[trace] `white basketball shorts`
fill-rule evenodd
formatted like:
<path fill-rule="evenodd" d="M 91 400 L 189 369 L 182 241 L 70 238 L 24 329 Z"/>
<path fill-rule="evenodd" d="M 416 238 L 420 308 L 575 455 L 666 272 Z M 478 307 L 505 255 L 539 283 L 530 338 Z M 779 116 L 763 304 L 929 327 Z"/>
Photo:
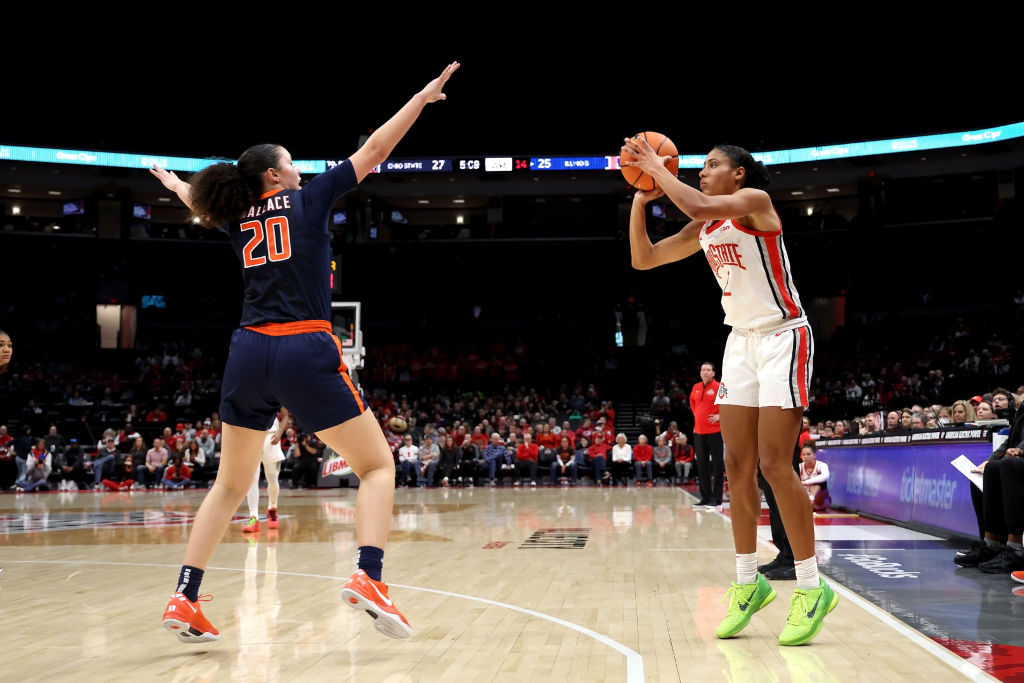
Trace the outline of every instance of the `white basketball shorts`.
<path fill-rule="evenodd" d="M 767 334 L 733 329 L 727 340 L 722 366 L 722 375 L 716 405 L 736 405 L 752 407 L 778 406 L 784 408 L 807 407 L 813 364 L 813 340 L 810 327 L 805 323 L 799 326 Z"/>
<path fill-rule="evenodd" d="M 273 434 L 268 433 L 265 439 L 264 446 L 261 458 L 265 468 L 284 460 L 285 456 L 281 448 L 281 443 L 272 444 L 271 441 Z"/>

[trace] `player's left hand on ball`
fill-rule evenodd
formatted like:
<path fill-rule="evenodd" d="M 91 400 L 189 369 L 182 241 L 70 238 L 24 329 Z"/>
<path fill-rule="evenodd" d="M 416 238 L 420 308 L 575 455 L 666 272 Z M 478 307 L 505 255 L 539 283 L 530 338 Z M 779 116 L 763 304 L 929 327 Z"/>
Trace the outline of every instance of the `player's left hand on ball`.
<path fill-rule="evenodd" d="M 662 157 L 658 155 L 645 138 L 638 137 L 625 138 L 620 153 L 630 154 L 636 157 L 636 161 L 622 161 L 622 165 L 638 167 L 647 174 L 651 174 L 660 168 L 664 167 L 673 157 L 669 155 Z"/>
<path fill-rule="evenodd" d="M 639 201 L 646 205 L 649 202 L 659 198 L 665 196 L 665 192 L 660 187 L 656 186 L 653 190 L 647 191 L 637 191 L 634 196 L 634 201 Z"/>

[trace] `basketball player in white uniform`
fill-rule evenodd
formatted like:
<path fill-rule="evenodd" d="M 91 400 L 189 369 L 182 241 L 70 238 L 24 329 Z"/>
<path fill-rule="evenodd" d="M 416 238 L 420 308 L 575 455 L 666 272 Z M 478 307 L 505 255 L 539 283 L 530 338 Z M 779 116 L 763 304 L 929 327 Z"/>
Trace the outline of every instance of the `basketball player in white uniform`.
<path fill-rule="evenodd" d="M 645 140 L 632 138 L 626 140 L 622 150 L 638 159 L 623 165 L 638 166 L 656 180 L 656 190 L 636 193 L 630 217 L 630 241 L 633 267 L 647 269 L 682 259 L 703 250 L 721 289 L 726 324 L 733 326 L 725 350 L 717 402 L 726 450 L 726 468 L 730 486 L 732 526 L 736 551 L 737 580 L 729 590 L 729 612 L 717 630 L 718 638 L 733 637 L 749 623 L 752 614 L 772 601 L 777 594 L 757 570 L 756 527 L 761 507 L 756 478 L 758 464 L 777 498 L 781 516 L 794 551 L 797 583 L 786 625 L 778 638 L 781 645 L 801 645 L 819 633 L 825 615 L 833 610 L 839 599 L 818 574 L 814 551 L 813 519 L 810 503 L 791 462 L 811 379 L 813 340 L 792 278 L 780 220 L 767 193 L 760 189 L 768 184 L 767 170 L 744 149 L 721 144 L 709 152 L 700 175 L 700 191 L 683 184 L 664 166 L 669 157 L 659 157 Z M 693 221 L 676 234 L 652 245 L 646 230 L 646 203 L 665 195 Z"/>
<path fill-rule="evenodd" d="M 278 529 L 277 507 L 279 494 L 279 477 L 280 463 L 286 458 L 280 446 L 280 441 L 288 426 L 289 413 L 283 406 L 273 424 L 267 431 L 261 455 L 261 459 L 267 482 L 268 495 L 267 526 L 271 529 Z M 260 468 L 257 467 L 254 479 L 246 496 L 249 510 L 250 520 L 243 529 L 243 533 L 254 533 L 260 531 L 260 525 L 258 511 Z"/>

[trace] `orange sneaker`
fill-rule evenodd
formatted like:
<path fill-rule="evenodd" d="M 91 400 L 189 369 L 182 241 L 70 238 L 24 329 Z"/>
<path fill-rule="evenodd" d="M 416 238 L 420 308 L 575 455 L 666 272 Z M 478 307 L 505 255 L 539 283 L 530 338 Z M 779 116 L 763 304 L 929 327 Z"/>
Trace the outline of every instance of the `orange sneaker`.
<path fill-rule="evenodd" d="M 260 531 L 260 524 L 258 518 L 254 516 L 255 517 L 250 517 L 250 519 L 246 526 L 243 527 L 242 532 L 245 533 L 254 533 Z"/>
<path fill-rule="evenodd" d="M 219 640 L 220 636 L 218 631 L 210 623 L 202 613 L 199 602 L 212 600 L 212 595 L 201 595 L 196 603 L 191 601 L 181 592 L 172 595 L 163 615 L 162 623 L 165 628 L 174 632 L 181 641 L 187 643 L 196 643 Z"/>
<path fill-rule="evenodd" d="M 1024 571 L 1015 571 L 1011 573 L 1011 579 L 1019 583 L 1024 584 Z"/>
<path fill-rule="evenodd" d="M 363 570 L 357 570 L 342 589 L 341 596 L 351 608 L 367 612 L 373 619 L 375 628 L 386 636 L 397 639 L 410 637 L 412 631 L 411 626 L 389 599 L 387 584 L 370 579 Z"/>
<path fill-rule="evenodd" d="M 276 508 L 268 508 L 267 513 L 267 524 L 268 528 L 273 529 L 277 529 L 279 525 L 278 520 L 277 512 Z"/>

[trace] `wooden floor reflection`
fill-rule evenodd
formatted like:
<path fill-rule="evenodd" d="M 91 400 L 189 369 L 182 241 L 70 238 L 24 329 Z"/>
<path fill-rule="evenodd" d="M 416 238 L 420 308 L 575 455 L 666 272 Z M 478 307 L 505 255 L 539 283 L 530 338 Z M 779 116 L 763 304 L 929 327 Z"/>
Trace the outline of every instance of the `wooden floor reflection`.
<path fill-rule="evenodd" d="M 264 529 L 252 539 L 241 533 L 242 514 L 229 530 L 206 575 L 202 590 L 216 596 L 203 610 L 222 633 L 221 642 L 187 646 L 159 627 L 159 618 L 176 578 L 192 516 L 206 491 L 178 492 L 9 494 L 0 496 L 0 597 L 6 634 L 0 642 L 6 680 L 199 681 L 742 681 L 957 680 L 962 674 L 852 601 L 842 601 L 811 646 L 781 649 L 775 640 L 786 619 L 793 582 L 777 582 L 778 597 L 738 638 L 719 642 L 713 633 L 726 608 L 720 601 L 735 571 L 729 522 L 721 513 L 693 510 L 691 495 L 678 489 L 398 490 L 384 571 L 392 596 L 415 628 L 412 639 L 397 642 L 378 635 L 368 619 L 340 604 L 339 587 L 355 568 L 354 490 L 282 492 L 280 529 Z"/>

